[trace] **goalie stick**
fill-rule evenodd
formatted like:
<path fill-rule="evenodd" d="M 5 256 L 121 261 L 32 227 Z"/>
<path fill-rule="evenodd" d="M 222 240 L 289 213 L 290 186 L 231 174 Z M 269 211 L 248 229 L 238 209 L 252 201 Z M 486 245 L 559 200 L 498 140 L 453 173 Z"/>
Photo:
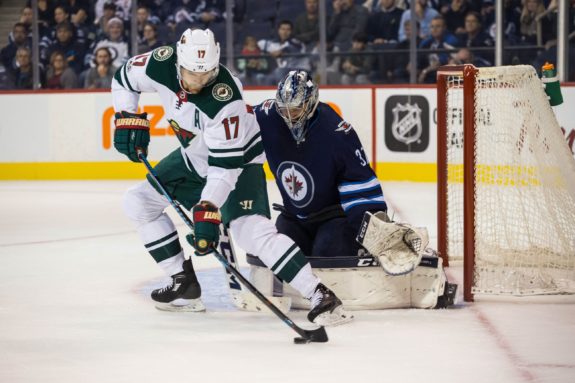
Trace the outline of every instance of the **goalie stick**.
<path fill-rule="evenodd" d="M 286 315 L 272 303 L 234 267 L 230 265 L 228 261 L 217 249 L 213 248 L 212 254 L 220 261 L 227 271 L 232 274 L 271 311 L 288 326 L 301 336 L 294 338 L 294 343 L 299 344 L 303 344 L 311 342 L 328 342 L 328 337 L 325 329 L 322 325 L 318 329 L 306 330 L 298 326 Z M 178 202 L 173 199 L 159 180 L 153 168 L 142 151 L 138 151 L 138 157 L 146 167 L 151 178 L 156 184 L 164 196 L 189 228 L 192 232 L 194 228 L 193 223 L 183 210 Z"/>

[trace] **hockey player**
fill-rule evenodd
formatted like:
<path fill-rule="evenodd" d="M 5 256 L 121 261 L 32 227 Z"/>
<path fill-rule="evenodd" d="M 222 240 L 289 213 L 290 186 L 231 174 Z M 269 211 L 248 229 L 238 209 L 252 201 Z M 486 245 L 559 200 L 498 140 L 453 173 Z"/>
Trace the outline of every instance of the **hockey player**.
<path fill-rule="evenodd" d="M 132 58 L 116 72 L 112 86 L 113 101 L 116 112 L 114 147 L 134 162 L 139 162 L 138 151 L 147 152 L 149 140 L 149 123 L 145 113 L 137 113 L 140 92 L 156 92 L 161 99 L 166 117 L 182 146 L 160 161 L 155 168 L 158 177 L 171 195 L 192 212 L 195 229 L 189 240 L 198 256 L 208 254 L 218 243 L 220 222 L 228 224 L 237 244 L 246 251 L 256 255 L 282 280 L 288 283 L 311 301 L 310 321 L 324 325 L 343 323 L 351 319 L 334 293 L 322 284 L 297 246 L 289 237 L 279 234 L 270 220 L 265 178 L 262 166 L 264 156 L 259 129 L 253 110 L 243 101 L 241 82 L 224 66 L 219 64 L 220 48 L 210 30 L 188 29 L 181 36 L 178 42 Z M 161 310 L 201 311 L 205 309 L 200 299 L 201 291 L 190 259 L 185 259 L 175 226 L 163 210 L 170 204 L 156 189 L 154 184 L 150 180 L 135 185 L 126 192 L 124 200 L 125 212 L 134 223 L 146 248 L 158 264 L 173 279 L 170 285 L 152 292 L 152 298 Z"/>
<path fill-rule="evenodd" d="M 260 127 L 267 159 L 283 199 L 283 207 L 275 207 L 282 210 L 276 222 L 277 230 L 293 239 L 308 257 L 357 256 L 360 246 L 355 240 L 365 212 L 388 211 L 380 184 L 368 162 L 364 149 L 352 126 L 341 118 L 330 106 L 318 101 L 318 88 L 307 71 L 290 71 L 279 84 L 276 99 L 268 100 L 254 108 Z"/>
<path fill-rule="evenodd" d="M 267 100 L 254 108 L 260 128 L 267 159 L 283 199 L 283 206 L 274 206 L 281 212 L 276 221 L 278 231 L 292 238 L 310 260 L 317 260 L 320 269 L 337 268 L 343 258 L 355 263 L 369 251 L 379 260 L 370 259 L 381 264 L 386 273 L 380 272 L 384 280 L 391 275 L 409 274 L 419 265 L 428 242 L 427 232 L 406 224 L 393 224 L 387 216 L 387 207 L 379 181 L 370 166 L 363 147 L 352 126 L 344 120 L 328 105 L 318 101 L 318 88 L 307 71 L 293 70 L 279 83 L 275 99 Z M 431 300 L 425 295 L 414 307 L 436 306 L 438 297 L 447 287 L 446 278 L 436 257 L 428 262 L 436 265 L 435 269 L 424 278 L 431 284 L 419 290 L 433 290 Z M 390 283 L 398 286 L 411 283 L 405 278 L 391 278 Z M 336 282 L 341 293 L 345 280 Z M 358 233 L 365 250 L 356 240 Z M 412 307 L 410 300 L 405 307 Z M 347 279 L 354 277 L 349 272 Z M 375 291 L 372 285 L 368 290 Z"/>

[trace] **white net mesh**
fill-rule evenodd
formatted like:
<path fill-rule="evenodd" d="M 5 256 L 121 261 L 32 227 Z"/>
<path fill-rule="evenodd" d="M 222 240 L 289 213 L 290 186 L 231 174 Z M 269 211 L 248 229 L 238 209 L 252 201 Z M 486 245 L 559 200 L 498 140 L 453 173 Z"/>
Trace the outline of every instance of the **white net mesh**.
<path fill-rule="evenodd" d="M 575 293 L 575 161 L 566 143 L 534 68 L 529 66 L 480 68 L 475 83 L 475 128 L 476 132 L 475 153 L 475 264 L 472 293 L 525 295 L 534 294 Z M 448 77 L 447 106 L 448 161 L 447 208 L 448 254 L 450 261 L 463 258 L 463 77 L 455 75 Z"/>

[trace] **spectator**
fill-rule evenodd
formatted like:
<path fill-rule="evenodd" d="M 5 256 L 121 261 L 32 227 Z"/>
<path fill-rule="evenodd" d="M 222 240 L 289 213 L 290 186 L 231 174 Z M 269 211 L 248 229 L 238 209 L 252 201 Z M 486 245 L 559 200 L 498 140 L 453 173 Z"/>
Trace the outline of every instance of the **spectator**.
<path fill-rule="evenodd" d="M 204 0 L 200 1 L 195 11 L 198 16 L 200 22 L 204 24 L 204 29 L 208 27 L 212 22 L 219 22 L 224 20 L 225 8 L 225 0 Z"/>
<path fill-rule="evenodd" d="M 263 53 L 267 53 L 276 59 L 277 66 L 274 70 L 268 77 L 268 84 L 277 84 L 291 69 L 299 69 L 310 70 L 310 65 L 308 57 L 282 57 L 286 54 L 292 54 L 305 53 L 305 46 L 299 41 L 291 37 L 292 33 L 293 25 L 290 20 L 284 20 L 279 23 L 277 31 L 278 37 L 272 40 L 262 40 L 258 41 L 258 46 Z"/>
<path fill-rule="evenodd" d="M 19 22 L 13 25 L 12 32 L 12 41 L 1 50 L 0 51 L 0 59 L 2 64 L 7 71 L 11 71 L 16 68 L 16 53 L 19 47 L 30 47 L 31 42 L 28 37 L 28 33 L 27 26 L 23 23 Z"/>
<path fill-rule="evenodd" d="M 252 57 L 238 58 L 236 65 L 237 69 L 241 72 L 241 78 L 245 84 L 254 85 L 264 85 L 266 76 L 269 71 L 269 62 L 265 57 L 256 57 L 261 55 L 261 51 L 258 46 L 256 38 L 252 36 L 247 36 L 244 41 L 243 47 L 241 53 L 242 56 L 254 56 Z"/>
<path fill-rule="evenodd" d="M 141 42 L 138 47 L 138 53 L 143 53 L 148 52 L 165 44 L 162 41 L 158 40 L 157 33 L 157 26 L 150 22 L 145 24 L 143 31 L 143 38 Z"/>
<path fill-rule="evenodd" d="M 453 54 L 449 60 L 449 64 L 454 65 L 472 64 L 476 67 L 486 67 L 491 66 L 491 63 L 482 58 L 477 56 L 473 54 L 469 48 L 461 48 L 457 53 Z"/>
<path fill-rule="evenodd" d="M 393 55 L 390 61 L 388 76 L 389 80 L 394 83 L 406 83 L 410 82 L 410 73 L 412 65 L 410 61 L 410 55 L 409 51 L 411 42 L 411 20 L 404 21 L 402 25 L 405 32 L 405 39 L 401 41 L 396 45 L 396 49 L 405 51 L 404 52 Z M 416 31 L 416 42 L 418 46 L 422 42 L 417 29 Z M 415 21 L 418 30 L 419 28 L 419 22 Z M 418 68 L 424 64 L 415 66 Z"/>
<path fill-rule="evenodd" d="M 305 44 L 307 50 L 312 49 L 319 40 L 319 29 L 318 6 L 318 0 L 305 0 L 305 4 L 306 12 L 298 15 L 294 23 L 294 31 L 293 33 L 294 37 Z"/>
<path fill-rule="evenodd" d="M 379 3 L 379 9 L 369 16 L 367 26 L 367 33 L 369 41 L 376 45 L 395 43 L 399 42 L 398 41 L 399 28 L 403 12 L 404 11 L 396 7 L 396 0 L 381 0 Z"/>
<path fill-rule="evenodd" d="M 422 41 L 419 47 L 423 49 L 441 50 L 448 49 L 453 49 L 459 45 L 459 40 L 446 29 L 445 21 L 442 16 L 437 16 L 432 20 L 430 25 L 431 33 L 430 37 Z M 446 52 L 433 52 L 428 54 L 427 58 L 428 58 L 427 66 L 421 71 L 418 82 L 435 83 L 436 73 L 439 66 L 447 64 L 451 55 Z"/>
<path fill-rule="evenodd" d="M 365 33 L 369 14 L 365 7 L 354 4 L 354 0 L 333 0 L 333 13 L 329 21 L 327 28 L 327 38 L 329 42 L 335 44 L 342 51 L 348 50 L 352 44 L 352 37 L 357 33 Z"/>
<path fill-rule="evenodd" d="M 69 13 L 66 7 L 62 5 L 57 5 L 54 10 L 54 21 L 47 34 L 43 36 L 39 44 L 40 48 L 40 58 L 44 63 L 48 61 L 49 55 L 48 48 L 53 44 L 57 42 L 57 27 L 61 24 L 69 22 Z"/>
<path fill-rule="evenodd" d="M 370 84 L 369 78 L 374 66 L 374 56 L 370 55 L 361 55 L 358 53 L 367 52 L 367 35 L 363 33 L 359 33 L 353 36 L 351 52 L 356 54 L 343 59 L 341 69 L 343 73 L 342 75 L 341 82 L 343 85 L 358 84 Z"/>
<path fill-rule="evenodd" d="M 475 8 L 470 2 L 469 0 L 451 0 L 450 4 L 446 6 L 444 11 L 441 12 L 445 20 L 447 30 L 455 34 L 460 34 L 465 33 L 465 15 L 472 11 L 472 10 L 477 11 L 481 10 Z"/>
<path fill-rule="evenodd" d="M 114 2 L 109 1 L 103 4 L 103 7 L 100 15 L 98 17 L 98 8 L 96 8 L 96 16 L 97 18 L 95 22 L 96 27 L 97 37 L 100 38 L 104 37 L 106 34 L 107 27 L 110 20 L 116 17 L 117 8 Z"/>
<path fill-rule="evenodd" d="M 47 28 L 51 26 L 53 22 L 54 10 L 52 1 L 48 0 L 38 0 L 38 20 L 40 24 Z M 26 4 L 27 7 L 31 7 L 31 1 L 29 0 Z"/>
<path fill-rule="evenodd" d="M 31 52 L 28 47 L 19 47 L 16 52 L 16 68 L 11 73 L 11 82 L 13 85 L 14 89 L 33 89 L 33 74 L 32 67 Z M 43 77 L 43 71 L 41 67 L 40 70 L 41 84 Z"/>
<path fill-rule="evenodd" d="M 71 13 L 71 22 L 76 32 L 76 41 L 80 44 L 85 48 L 89 47 L 96 39 L 97 35 L 95 26 L 88 23 L 88 13 L 86 9 L 78 7 L 74 9 Z"/>
<path fill-rule="evenodd" d="M 69 22 L 70 15 L 69 11 L 67 7 L 63 5 L 57 5 L 54 9 L 54 24 L 52 25 L 56 26 L 60 24 L 65 22 Z"/>
<path fill-rule="evenodd" d="M 525 1 L 520 18 L 520 34 L 522 43 L 529 45 L 538 45 L 537 36 L 537 17 L 545 12 L 545 7 L 542 0 L 525 0 Z M 542 43 L 543 45 L 552 37 L 551 22 L 549 16 L 546 16 L 541 19 Z"/>
<path fill-rule="evenodd" d="M 110 51 L 112 55 L 113 65 L 118 68 L 124 64 L 129 59 L 129 51 L 128 44 L 123 37 L 124 25 L 122 21 L 118 18 L 113 18 L 108 21 L 106 28 L 106 37 L 96 42 L 94 46 L 91 49 L 91 53 L 86 56 L 86 63 L 91 66 L 95 65 L 93 60 L 95 52 L 101 47 L 107 47 Z"/>
<path fill-rule="evenodd" d="M 475 12 L 469 12 L 465 17 L 465 32 L 457 36 L 459 40 L 459 46 L 464 46 L 470 48 L 490 48 L 494 46 L 494 42 L 490 35 L 483 31 L 479 13 Z M 489 62 L 493 62 L 494 55 L 492 51 L 478 51 L 474 56 L 488 61 Z"/>
<path fill-rule="evenodd" d="M 113 17 L 117 17 L 124 21 L 129 20 L 131 13 L 131 0 L 97 0 L 94 8 L 95 10 L 95 23 L 99 24 L 103 27 L 105 27 L 108 20 Z M 113 6 L 114 13 L 109 17 L 109 11 L 111 8 Z M 103 23 L 98 23 L 102 17 L 106 17 Z M 106 7 L 108 7 L 108 15 L 106 15 Z"/>
<path fill-rule="evenodd" d="M 63 22 L 56 26 L 56 42 L 49 46 L 46 51 L 46 57 L 51 57 L 52 53 L 56 51 L 61 51 L 64 55 L 68 65 L 77 75 L 83 70 L 84 64 L 85 49 L 84 46 L 75 41 L 73 26 L 67 22 Z"/>
<path fill-rule="evenodd" d="M 50 55 L 50 64 L 47 71 L 46 87 L 49 89 L 69 89 L 78 87 L 78 78 L 75 72 L 68 67 L 65 56 L 62 52 L 56 51 Z"/>
<path fill-rule="evenodd" d="M 111 86 L 112 79 L 117 68 L 112 65 L 112 57 L 108 47 L 101 47 L 96 50 L 95 55 L 95 66 L 88 69 L 84 83 L 84 88 L 91 89 L 109 89 Z"/>
<path fill-rule="evenodd" d="M 21 11 L 19 22 L 24 24 L 27 26 L 28 30 L 31 30 L 32 25 L 33 21 L 33 14 L 32 7 L 30 6 L 25 6 Z"/>
<path fill-rule="evenodd" d="M 430 36 L 430 25 L 432 20 L 439 15 L 438 11 L 428 5 L 428 0 L 414 0 L 415 4 L 415 11 L 416 19 L 419 23 L 420 27 L 420 36 L 423 40 Z M 399 34 L 399 41 L 403 41 L 406 38 L 404 26 L 406 21 L 411 19 L 411 9 L 408 9 L 403 12 L 400 25 Z"/>
<path fill-rule="evenodd" d="M 33 14 L 31 6 L 25 6 L 21 11 L 19 22 L 25 25 L 28 32 L 29 42 L 32 38 L 32 28 Z M 48 30 L 47 26 L 40 21 L 38 23 L 39 29 L 38 27 L 40 37 L 44 36 Z M 8 37 L 8 42 L 13 42 L 14 38 L 13 37 L 13 32 L 11 31 Z"/>
<path fill-rule="evenodd" d="M 144 32 L 145 26 L 149 23 L 156 25 L 160 24 L 160 19 L 156 16 L 152 15 L 149 8 L 143 5 L 139 5 L 137 9 L 136 14 L 136 19 L 138 38 L 139 43 L 144 43 Z M 157 36 L 157 26 L 154 31 Z"/>

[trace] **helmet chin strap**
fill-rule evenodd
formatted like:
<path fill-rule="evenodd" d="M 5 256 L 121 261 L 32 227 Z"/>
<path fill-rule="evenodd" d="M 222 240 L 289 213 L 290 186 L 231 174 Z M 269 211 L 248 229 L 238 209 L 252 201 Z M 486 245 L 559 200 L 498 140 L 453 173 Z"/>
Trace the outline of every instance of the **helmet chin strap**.
<path fill-rule="evenodd" d="M 186 87 L 185 83 L 182 78 L 181 71 L 181 66 L 176 63 L 175 66 L 176 66 L 177 78 L 178 78 L 180 87 L 185 93 L 190 94 L 195 94 L 186 89 Z M 211 70 L 215 73 L 213 75 L 208 82 L 199 89 L 198 92 L 214 83 L 219 73 L 219 66 Z"/>

